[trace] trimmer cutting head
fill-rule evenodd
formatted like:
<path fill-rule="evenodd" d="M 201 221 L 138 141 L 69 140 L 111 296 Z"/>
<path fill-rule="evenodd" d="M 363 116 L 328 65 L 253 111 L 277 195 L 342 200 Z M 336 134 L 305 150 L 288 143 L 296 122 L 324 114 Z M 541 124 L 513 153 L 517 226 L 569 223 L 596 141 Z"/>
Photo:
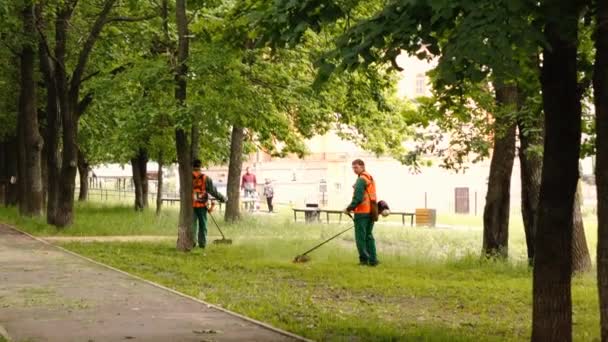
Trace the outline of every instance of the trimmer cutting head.
<path fill-rule="evenodd" d="M 311 258 L 307 255 L 303 254 L 305 255 L 299 255 L 294 258 L 293 262 L 296 263 L 305 263 L 311 260 Z"/>

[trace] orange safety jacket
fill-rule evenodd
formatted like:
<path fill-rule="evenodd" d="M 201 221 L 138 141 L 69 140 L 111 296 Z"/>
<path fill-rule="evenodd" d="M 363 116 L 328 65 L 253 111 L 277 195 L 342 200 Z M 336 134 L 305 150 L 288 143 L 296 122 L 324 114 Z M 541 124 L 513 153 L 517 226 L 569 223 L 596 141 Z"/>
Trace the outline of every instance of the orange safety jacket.
<path fill-rule="evenodd" d="M 365 191 L 364 193 L 362 202 L 357 205 L 354 210 L 354 213 L 359 214 L 369 214 L 372 210 L 371 205 L 371 201 L 376 201 L 376 191 L 375 182 L 370 174 L 365 171 L 358 176 L 365 181 L 366 185 Z"/>
<path fill-rule="evenodd" d="M 193 171 L 192 176 L 193 174 L 193 207 L 198 208 L 207 207 L 207 200 L 208 196 L 206 193 L 206 184 L 207 176 L 202 173 L 203 172 L 197 171 Z"/>

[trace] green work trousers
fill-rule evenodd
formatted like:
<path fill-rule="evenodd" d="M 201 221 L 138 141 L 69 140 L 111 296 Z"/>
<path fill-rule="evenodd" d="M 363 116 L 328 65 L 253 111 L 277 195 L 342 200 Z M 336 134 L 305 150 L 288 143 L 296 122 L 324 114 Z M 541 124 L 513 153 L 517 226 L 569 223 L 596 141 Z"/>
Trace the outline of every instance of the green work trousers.
<path fill-rule="evenodd" d="M 355 236 L 356 244 L 359 255 L 359 259 L 360 263 L 374 265 L 378 263 L 376 252 L 375 240 L 372 234 L 374 223 L 369 214 L 355 214 L 354 220 L 355 228 Z"/>
<path fill-rule="evenodd" d="M 207 214 L 208 210 L 207 207 L 196 207 L 194 208 L 193 227 L 192 225 L 193 237 L 194 239 L 198 239 L 198 246 L 202 248 L 206 247 L 207 223 Z M 197 232 L 197 220 L 198 222 L 198 235 Z"/>

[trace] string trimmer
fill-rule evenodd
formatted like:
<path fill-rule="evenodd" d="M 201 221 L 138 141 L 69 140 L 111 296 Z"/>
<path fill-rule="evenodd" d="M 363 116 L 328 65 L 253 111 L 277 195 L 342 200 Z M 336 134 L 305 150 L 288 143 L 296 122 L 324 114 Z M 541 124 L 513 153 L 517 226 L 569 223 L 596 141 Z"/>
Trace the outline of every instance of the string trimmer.
<path fill-rule="evenodd" d="M 305 263 L 309 261 L 310 261 L 310 257 L 307 254 L 313 251 L 332 240 L 337 237 L 350 230 L 355 227 L 354 226 L 354 225 L 346 229 L 317 245 L 305 252 L 301 254 L 296 256 L 293 261 L 295 263 Z M 352 220 L 352 216 L 349 214 L 351 213 L 347 213 L 347 214 Z"/>
<path fill-rule="evenodd" d="M 209 211 L 209 215 L 220 233 L 222 237 L 221 239 L 217 239 L 212 242 L 215 244 L 232 244 L 232 240 L 230 239 L 226 239 L 222 231 L 216 221 L 211 211 Z"/>

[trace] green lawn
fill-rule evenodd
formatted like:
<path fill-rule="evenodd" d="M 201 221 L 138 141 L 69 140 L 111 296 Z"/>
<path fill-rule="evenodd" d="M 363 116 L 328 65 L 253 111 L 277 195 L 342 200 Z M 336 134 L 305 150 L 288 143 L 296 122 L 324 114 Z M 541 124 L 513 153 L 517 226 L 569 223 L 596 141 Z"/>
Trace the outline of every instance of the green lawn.
<path fill-rule="evenodd" d="M 324 239 L 347 227 L 349 223 L 308 225 L 294 222 L 287 207 L 280 214 L 273 216 L 250 216 L 237 225 L 224 225 L 225 233 L 235 241 L 231 246 L 210 245 L 203 253 L 198 249 L 190 253 L 176 253 L 174 242 L 82 243 L 63 243 L 68 249 L 215 304 L 316 340 L 345 341 L 395 340 L 458 341 L 524 340 L 529 338 L 531 310 L 531 272 L 525 264 L 525 246 L 521 222 L 514 213 L 509 246 L 511 259 L 507 262 L 482 261 L 478 258 L 482 234 L 480 217 L 449 215 L 439 216 L 438 223 L 457 227 L 440 229 L 402 227 L 398 224 L 380 223 L 375 230 L 381 264 L 378 268 L 358 267 L 352 232 L 348 232 L 313 253 L 311 263 L 292 264 L 292 257 Z M 43 224 L 18 218 L 13 209 L 0 209 L 0 221 L 8 221 L 38 235 L 175 235 L 176 209 L 167 209 L 161 218 L 155 218 L 153 212 L 136 213 L 130 208 L 89 204 L 79 206 L 76 225 L 60 232 Z M 573 287 L 575 340 L 586 341 L 599 338 L 599 321 L 595 275 L 591 273 L 575 278 Z M 593 217 L 587 216 L 588 245 L 595 246 Z M 210 234 L 216 235 L 214 226 L 209 226 Z"/>

